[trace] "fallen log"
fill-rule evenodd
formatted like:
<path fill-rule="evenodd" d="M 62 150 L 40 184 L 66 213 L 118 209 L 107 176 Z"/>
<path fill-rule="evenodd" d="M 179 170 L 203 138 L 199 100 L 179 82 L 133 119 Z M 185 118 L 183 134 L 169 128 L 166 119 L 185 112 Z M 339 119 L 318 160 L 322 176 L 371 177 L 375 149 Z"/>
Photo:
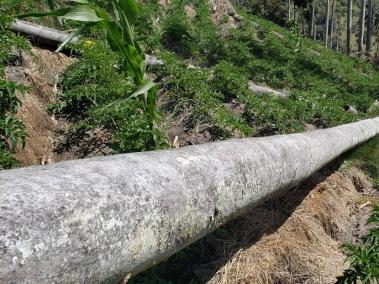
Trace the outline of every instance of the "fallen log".
<path fill-rule="evenodd" d="M 255 93 L 259 95 L 269 95 L 277 97 L 286 98 L 290 95 L 289 94 L 282 91 L 275 90 L 271 88 L 263 86 L 260 86 L 251 81 L 250 81 L 248 85 L 249 89 Z"/>
<path fill-rule="evenodd" d="M 119 280 L 126 275 L 134 275 L 163 260 L 214 230 L 221 225 L 274 194 L 282 193 L 287 189 L 295 186 L 342 153 L 379 134 L 379 117 L 333 128 L 297 134 L 258 138 L 238 139 L 171 150 L 129 154 L 64 162 L 49 166 L 40 166 L 10 170 L 0 172 L 0 283 L 111 283 Z"/>
<path fill-rule="evenodd" d="M 16 20 L 10 25 L 10 30 L 17 33 L 31 37 L 33 40 L 37 40 L 42 43 L 48 45 L 53 45 L 55 46 L 64 42 L 69 38 L 70 34 L 65 32 L 43 26 L 25 21 L 20 20 Z M 157 65 L 162 65 L 165 63 L 161 60 L 151 55 L 146 55 L 146 65 L 150 66 Z M 79 39 L 78 37 L 73 37 L 70 42 L 75 44 L 78 43 Z"/>
<path fill-rule="evenodd" d="M 60 31 L 30 22 L 20 20 L 16 20 L 11 24 L 10 29 L 11 31 L 32 37 L 33 39 L 41 41 L 46 44 L 54 44 L 54 45 L 65 42 L 69 37 L 70 34 L 65 32 Z M 74 37 L 70 42 L 75 44 L 79 41 L 78 37 Z"/>

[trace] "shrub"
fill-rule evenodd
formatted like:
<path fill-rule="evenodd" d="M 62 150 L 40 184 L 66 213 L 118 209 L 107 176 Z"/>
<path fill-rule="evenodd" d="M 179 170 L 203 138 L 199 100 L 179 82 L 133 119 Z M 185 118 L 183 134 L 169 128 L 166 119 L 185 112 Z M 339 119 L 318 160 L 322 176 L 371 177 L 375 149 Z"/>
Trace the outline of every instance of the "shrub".
<path fill-rule="evenodd" d="M 22 93 L 26 90 L 25 87 L 5 79 L 4 65 L 11 64 L 14 59 L 16 50 L 27 49 L 28 45 L 25 39 L 12 33 L 7 30 L 13 18 L 12 16 L 15 10 L 19 8 L 23 3 L 19 1 L 11 0 L 4 0 L 0 9 L 0 168 L 10 168 L 18 165 L 18 161 L 15 159 L 14 155 L 17 147 L 25 145 L 26 134 L 24 126 L 20 120 L 15 117 L 17 110 L 21 103 L 18 97 L 16 96 L 16 92 Z"/>
<path fill-rule="evenodd" d="M 81 59 L 69 66 L 62 77 L 60 82 L 62 93 L 59 98 L 59 102 L 51 107 L 54 112 L 63 114 L 82 127 L 91 128 L 101 126 L 109 130 L 113 134 L 112 142 L 113 148 L 118 152 L 133 152 L 138 151 L 151 150 L 149 139 L 151 139 L 151 133 L 149 129 L 149 121 L 142 110 L 144 106 L 142 102 L 138 100 L 130 100 L 122 101 L 118 104 L 111 104 L 124 97 L 125 93 L 130 93 L 134 88 L 132 77 L 119 66 L 122 64 L 121 58 L 115 54 L 111 52 L 107 46 L 97 42 L 92 48 L 81 48 Z M 159 129 L 155 128 L 153 134 L 157 140 L 157 147 L 163 147 L 165 140 Z M 72 131 L 76 131 L 76 127 L 73 127 Z"/>
<path fill-rule="evenodd" d="M 213 77 L 211 83 L 212 88 L 216 91 L 221 92 L 224 96 L 224 101 L 229 102 L 234 99 L 238 97 L 243 98 L 245 94 L 249 92 L 247 88 L 248 88 L 248 79 L 245 77 L 244 70 L 233 65 L 233 64 L 223 61 L 218 64 L 214 69 Z"/>
<path fill-rule="evenodd" d="M 356 283 L 359 279 L 363 284 L 370 283 L 376 283 L 379 279 L 379 206 L 374 206 L 373 212 L 366 225 L 371 226 L 361 245 L 344 244 L 343 249 L 348 255 L 348 259 L 350 263 L 350 267 L 346 270 L 342 276 L 337 279 L 337 283 L 344 284 Z"/>
<path fill-rule="evenodd" d="M 194 50 L 194 44 L 193 39 L 191 33 L 191 28 L 187 18 L 180 3 L 174 3 L 172 7 L 169 15 L 164 19 L 163 23 L 163 27 L 162 42 L 165 47 L 185 57 L 189 57 L 193 54 Z"/>

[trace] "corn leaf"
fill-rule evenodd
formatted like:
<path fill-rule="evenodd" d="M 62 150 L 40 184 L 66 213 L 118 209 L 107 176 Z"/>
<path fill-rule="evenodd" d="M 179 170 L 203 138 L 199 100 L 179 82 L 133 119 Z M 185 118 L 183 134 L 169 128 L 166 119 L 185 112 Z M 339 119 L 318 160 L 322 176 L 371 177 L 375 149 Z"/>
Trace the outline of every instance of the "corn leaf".
<path fill-rule="evenodd" d="M 114 1 L 120 9 L 119 10 L 124 12 L 126 17 L 131 25 L 134 26 L 134 24 L 136 20 L 138 12 L 138 8 L 136 3 L 135 0 L 114 0 Z"/>
<path fill-rule="evenodd" d="M 83 22 L 98 22 L 102 20 L 102 19 L 98 17 L 95 11 L 90 6 L 86 5 L 76 5 L 72 7 L 71 7 L 67 13 L 60 17 L 67 19 Z"/>
<path fill-rule="evenodd" d="M 44 12 L 34 12 L 17 15 L 17 18 L 37 17 L 52 16 L 56 16 L 60 17 L 65 15 L 72 9 L 70 8 L 62 8 L 54 11 Z"/>
<path fill-rule="evenodd" d="M 147 94 L 149 90 L 153 88 L 155 85 L 155 83 L 151 81 L 147 81 L 144 85 L 141 86 L 128 97 L 128 99 L 135 98 L 141 95 L 143 95 Z"/>
<path fill-rule="evenodd" d="M 93 23 L 87 23 L 87 24 L 83 26 L 78 28 L 68 36 L 68 38 L 61 44 L 59 46 L 56 51 L 56 52 L 60 52 L 70 41 L 85 30 L 93 25 Z"/>
<path fill-rule="evenodd" d="M 70 2 L 74 2 L 82 4 L 86 4 L 90 3 L 86 0 L 70 0 Z"/>
<path fill-rule="evenodd" d="M 68 19 L 83 22 L 98 22 L 102 20 L 90 6 L 86 5 L 74 5 L 71 7 L 58 9 L 58 10 L 46 12 L 35 12 L 18 15 L 17 18 L 37 17 L 52 16 L 63 17 L 61 18 Z"/>

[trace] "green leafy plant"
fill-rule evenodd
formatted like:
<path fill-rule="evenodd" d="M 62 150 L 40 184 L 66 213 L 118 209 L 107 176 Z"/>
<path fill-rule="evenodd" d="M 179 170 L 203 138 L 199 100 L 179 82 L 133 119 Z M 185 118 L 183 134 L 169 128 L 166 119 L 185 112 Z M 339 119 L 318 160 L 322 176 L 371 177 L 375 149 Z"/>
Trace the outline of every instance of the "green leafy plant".
<path fill-rule="evenodd" d="M 23 92 L 25 89 L 23 86 L 15 84 L 14 82 L 3 80 L 0 75 L 0 167 L 6 168 L 10 168 L 18 164 L 17 160 L 13 156 L 17 146 L 25 146 L 25 140 L 27 135 L 24 126 L 22 122 L 14 116 L 18 106 L 20 105 L 20 101 L 15 94 L 16 90 Z"/>
<path fill-rule="evenodd" d="M 171 9 L 171 13 L 164 19 L 163 26 L 163 31 L 161 40 L 164 46 L 173 51 L 185 57 L 190 57 L 194 52 L 195 47 L 192 32 L 191 27 L 185 13 L 184 12 L 183 7 L 184 1 L 179 0 L 174 2 Z"/>
<path fill-rule="evenodd" d="M 21 103 L 20 99 L 16 95 L 16 91 L 20 94 L 24 92 L 26 88 L 5 78 L 4 65 L 12 63 L 18 59 L 17 51 L 23 49 L 27 49 L 28 45 L 25 39 L 10 32 L 8 28 L 12 21 L 14 12 L 22 6 L 29 3 L 29 1 L 11 0 L 3 0 L 0 9 L 0 168 L 10 168 L 18 165 L 19 164 L 15 157 L 15 152 L 17 147 L 25 145 L 26 137 L 25 127 L 21 121 L 14 116 Z"/>
<path fill-rule="evenodd" d="M 107 135 L 111 135 L 105 143 L 117 153 L 131 152 L 151 150 L 151 135 L 148 119 L 143 111 L 143 101 L 134 99 L 123 100 L 116 104 L 112 104 L 126 94 L 131 93 L 135 87 L 132 77 L 121 67 L 122 59 L 118 54 L 112 52 L 107 44 L 98 42 L 89 48 L 82 45 L 75 47 L 81 54 L 80 60 L 76 61 L 69 66 L 61 77 L 59 84 L 61 92 L 58 102 L 48 107 L 57 115 L 67 118 L 73 124 L 66 136 L 76 140 L 81 140 L 86 131 L 92 131 L 97 128 L 107 129 Z M 158 147 L 165 147 L 165 138 L 160 128 L 155 128 Z"/>
<path fill-rule="evenodd" d="M 132 92 L 116 100 L 106 107 L 112 107 L 118 105 L 126 100 L 136 99 L 142 103 L 141 108 L 147 118 L 149 126 L 149 138 L 147 149 L 153 149 L 158 147 L 157 122 L 160 118 L 156 103 L 157 95 L 157 89 L 154 83 L 148 79 L 145 73 L 145 55 L 141 47 L 135 39 L 134 32 L 134 27 L 137 17 L 137 3 L 133 0 L 114 0 L 110 1 L 113 8 L 113 15 L 109 14 L 106 10 L 97 5 L 90 3 L 86 0 L 73 0 L 70 6 L 58 9 L 54 11 L 38 13 L 29 13 L 18 16 L 21 18 L 30 17 L 57 16 L 67 20 L 77 21 L 82 23 L 58 49 L 59 50 L 69 43 L 75 36 L 82 33 L 86 30 L 94 27 L 105 31 L 108 42 L 111 49 L 123 58 L 122 68 L 127 72 L 131 74 L 134 80 L 135 88 Z"/>
<path fill-rule="evenodd" d="M 368 232 L 368 234 L 364 237 L 362 245 L 345 244 L 343 247 L 344 251 L 348 254 L 348 259 L 350 263 L 350 267 L 346 270 L 342 276 L 338 278 L 337 283 L 345 284 L 356 283 L 359 279 L 362 284 L 369 283 L 376 283 L 379 279 L 379 206 L 375 206 L 372 214 L 366 224 L 371 227 Z"/>

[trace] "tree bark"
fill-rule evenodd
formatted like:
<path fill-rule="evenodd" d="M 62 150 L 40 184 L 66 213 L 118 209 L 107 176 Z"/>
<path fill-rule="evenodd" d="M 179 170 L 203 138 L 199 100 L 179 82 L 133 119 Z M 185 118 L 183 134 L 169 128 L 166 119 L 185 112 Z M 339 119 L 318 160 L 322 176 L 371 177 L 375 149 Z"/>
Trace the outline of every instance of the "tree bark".
<path fill-rule="evenodd" d="M 358 51 L 358 55 L 361 56 L 364 49 L 364 42 L 365 24 L 366 6 L 366 0 L 361 0 L 360 20 L 359 24 L 360 24 L 359 30 L 359 34 Z"/>
<path fill-rule="evenodd" d="M 136 274 L 165 259 L 271 196 L 284 193 L 286 189 L 294 187 L 341 154 L 379 134 L 379 117 L 333 128 L 296 134 L 259 138 L 240 139 L 193 146 L 172 150 L 137 153 L 63 162 L 52 165 L 0 171 L 0 218 L 1 222 L 0 239 L 0 278 L 2 283 L 117 283 L 123 276 Z"/>
<path fill-rule="evenodd" d="M 288 20 L 289 22 L 292 18 L 291 11 L 291 0 L 289 0 L 287 1 L 288 9 Z"/>
<path fill-rule="evenodd" d="M 351 42 L 352 24 L 352 16 L 353 10 L 352 8 L 353 4 L 353 0 L 347 0 L 347 27 L 346 46 L 346 53 L 349 57 L 351 53 Z"/>
<path fill-rule="evenodd" d="M 366 44 L 366 53 L 369 54 L 371 53 L 372 38 L 373 20 L 373 0 L 368 0 L 368 18 L 367 25 Z"/>
<path fill-rule="evenodd" d="M 325 47 L 328 47 L 329 43 L 329 26 L 330 10 L 330 0 L 327 0 L 326 14 L 325 29 Z"/>

